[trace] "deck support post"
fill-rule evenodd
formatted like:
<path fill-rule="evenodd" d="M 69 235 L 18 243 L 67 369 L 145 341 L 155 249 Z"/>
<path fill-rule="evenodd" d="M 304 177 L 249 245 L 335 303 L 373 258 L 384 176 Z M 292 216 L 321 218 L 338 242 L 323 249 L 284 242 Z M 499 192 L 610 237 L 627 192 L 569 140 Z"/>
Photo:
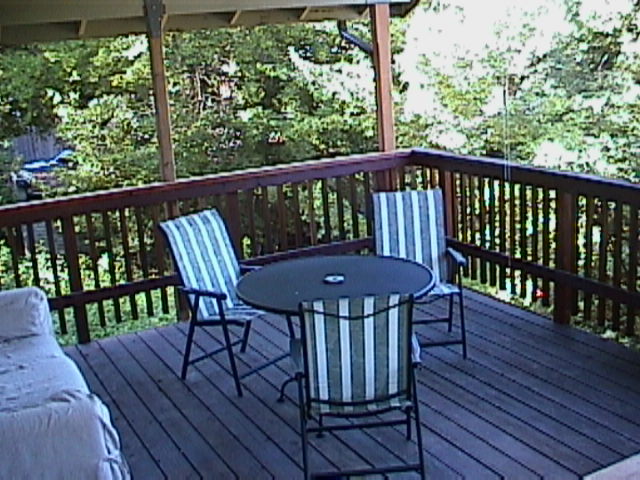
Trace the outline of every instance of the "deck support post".
<path fill-rule="evenodd" d="M 373 42 L 373 57 L 375 73 L 378 136 L 379 150 L 383 152 L 393 151 L 396 147 L 395 142 L 392 88 L 391 48 L 390 33 L 390 9 L 388 4 L 378 4 L 370 7 L 370 13 Z M 376 174 L 376 191 L 394 190 L 397 184 L 395 171 L 387 171 Z"/>
<path fill-rule="evenodd" d="M 176 181 L 176 172 L 171 130 L 170 112 L 168 98 L 166 73 L 164 61 L 163 34 L 163 25 L 165 14 L 165 8 L 162 0 L 145 0 L 145 9 L 147 21 L 147 30 L 151 64 L 158 141 L 159 141 L 161 161 L 161 179 L 166 182 Z"/>
<path fill-rule="evenodd" d="M 558 192 L 557 209 L 556 214 L 557 222 L 557 247 L 556 268 L 569 272 L 576 273 L 576 244 L 577 238 L 576 223 L 577 209 L 575 196 L 569 192 Z M 561 284 L 556 280 L 554 289 L 553 312 L 554 323 L 569 324 L 575 309 L 576 299 L 576 291 L 568 284 Z"/>

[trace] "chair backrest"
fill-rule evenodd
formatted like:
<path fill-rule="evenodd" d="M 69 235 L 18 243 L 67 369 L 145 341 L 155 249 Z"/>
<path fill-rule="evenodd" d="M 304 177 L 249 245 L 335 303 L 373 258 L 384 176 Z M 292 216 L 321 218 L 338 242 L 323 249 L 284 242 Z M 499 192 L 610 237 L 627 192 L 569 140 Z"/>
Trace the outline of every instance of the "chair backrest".
<path fill-rule="evenodd" d="M 346 406 L 355 408 L 393 399 L 408 398 L 411 392 L 412 344 L 412 296 L 394 294 L 386 296 L 307 301 L 300 304 L 301 331 L 305 364 L 307 399 L 322 411 L 328 411 L 331 405 Z"/>
<path fill-rule="evenodd" d="M 160 227 L 167 239 L 175 265 L 183 286 L 201 290 L 222 292 L 228 295 L 224 306 L 229 309 L 240 303 L 235 292 L 235 286 L 240 275 L 240 268 L 224 222 L 217 210 L 214 209 L 180 217 L 161 223 Z M 215 316 L 219 314 L 216 301 L 209 297 L 201 297 L 198 312 L 200 318 Z M 193 295 L 188 296 L 193 306 Z"/>
<path fill-rule="evenodd" d="M 434 273 L 436 284 L 448 280 L 448 266 L 445 255 L 446 251 L 443 198 L 441 188 L 423 191 L 381 192 L 373 194 L 376 254 L 380 255 L 400 257 L 412 260 L 430 267 Z"/>

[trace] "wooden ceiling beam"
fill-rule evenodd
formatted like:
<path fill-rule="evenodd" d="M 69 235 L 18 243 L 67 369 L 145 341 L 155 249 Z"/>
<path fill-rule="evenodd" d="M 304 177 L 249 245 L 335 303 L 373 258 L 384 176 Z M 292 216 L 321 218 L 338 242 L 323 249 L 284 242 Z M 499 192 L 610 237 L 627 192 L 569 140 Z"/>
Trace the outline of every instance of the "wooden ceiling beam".
<path fill-rule="evenodd" d="M 232 16 L 231 20 L 229 21 L 229 25 L 234 26 L 238 25 L 240 18 L 243 12 L 242 10 L 236 10 Z"/>
<path fill-rule="evenodd" d="M 87 24 L 87 20 L 80 20 L 78 23 L 78 36 L 79 38 L 83 38 L 84 36 Z"/>
<path fill-rule="evenodd" d="M 88 21 L 130 18 L 144 16 L 144 0 L 114 0 L 110 1 L 90 0 L 0 0 L 0 25 L 24 25 L 44 23 L 60 23 L 84 20 Z M 289 9 L 313 9 L 349 7 L 365 8 L 378 2 L 369 0 L 210 0 L 165 0 L 167 15 L 205 14 L 244 11 L 263 11 Z M 389 3 L 409 4 L 410 0 L 382 0 Z"/>
<path fill-rule="evenodd" d="M 299 20 L 305 22 L 303 21 L 307 21 L 307 17 L 308 17 L 311 11 L 311 7 L 306 7 L 300 15 Z"/>

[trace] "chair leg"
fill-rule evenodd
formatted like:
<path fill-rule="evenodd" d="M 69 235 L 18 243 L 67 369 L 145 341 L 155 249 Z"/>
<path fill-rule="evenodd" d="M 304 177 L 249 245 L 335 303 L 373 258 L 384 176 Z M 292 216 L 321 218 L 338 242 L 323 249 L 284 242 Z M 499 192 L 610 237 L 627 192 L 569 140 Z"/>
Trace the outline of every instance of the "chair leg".
<path fill-rule="evenodd" d="M 289 335 L 290 339 L 295 339 L 295 332 L 292 321 L 291 315 L 288 315 L 287 313 L 286 318 L 288 330 Z"/>
<path fill-rule="evenodd" d="M 318 415 L 317 423 L 318 422 L 319 429 L 316 434 L 317 439 L 318 438 L 322 438 L 325 436 L 325 432 L 322 430 L 323 426 L 323 416 L 320 412 Z"/>
<path fill-rule="evenodd" d="M 420 467 L 420 471 L 419 473 L 422 480 L 426 479 L 425 465 L 424 460 L 424 455 L 422 437 L 421 425 L 420 421 L 419 408 L 415 376 L 415 372 L 412 372 L 413 394 L 413 399 L 414 407 L 413 407 L 416 425 L 416 432 L 418 452 L 419 461 Z"/>
<path fill-rule="evenodd" d="M 278 398 L 277 401 L 281 403 L 284 402 L 285 390 L 287 386 L 291 383 L 296 380 L 295 377 L 290 377 L 284 382 L 283 383 L 280 388 L 280 393 Z"/>
<path fill-rule="evenodd" d="M 298 399 L 300 419 L 300 429 L 302 444 L 302 454 L 304 477 L 305 480 L 310 480 L 310 475 L 308 461 L 308 445 L 307 430 L 306 426 L 307 422 L 307 416 L 305 407 L 303 387 L 302 384 L 303 379 L 299 375 L 295 377 L 298 387 Z"/>
<path fill-rule="evenodd" d="M 407 408 L 405 413 L 406 415 L 406 439 L 410 441 L 412 436 L 411 427 L 411 408 Z"/>
<path fill-rule="evenodd" d="M 228 326 L 224 320 L 222 323 L 223 332 L 225 340 L 226 347 L 228 354 L 230 364 L 238 396 L 242 398 L 242 390 L 238 373 L 233 350 L 231 344 L 230 334 L 229 333 Z"/>
<path fill-rule="evenodd" d="M 460 290 L 459 297 L 460 320 L 461 326 L 461 334 L 463 353 L 463 358 L 466 359 L 467 357 L 466 330 L 465 325 L 464 310 L 463 297 L 462 290 Z"/>
<path fill-rule="evenodd" d="M 449 301 L 448 322 L 448 331 L 450 334 L 452 330 L 453 318 L 454 299 L 454 295 L 449 295 Z"/>
<path fill-rule="evenodd" d="M 192 316 L 189 325 L 184 354 L 183 358 L 183 362 L 181 372 L 181 379 L 184 380 L 186 379 L 187 371 L 189 363 L 189 359 L 194 335 L 196 319 Z"/>
<path fill-rule="evenodd" d="M 248 342 L 251 326 L 251 320 L 250 320 L 245 323 L 242 340 L 240 352 L 244 353 L 246 350 Z"/>

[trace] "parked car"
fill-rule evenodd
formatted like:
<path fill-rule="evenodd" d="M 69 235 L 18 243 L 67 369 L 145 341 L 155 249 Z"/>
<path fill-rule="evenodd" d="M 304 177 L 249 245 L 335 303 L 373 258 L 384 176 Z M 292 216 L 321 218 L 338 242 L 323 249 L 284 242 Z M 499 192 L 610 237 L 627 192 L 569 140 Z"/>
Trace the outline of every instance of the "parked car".
<path fill-rule="evenodd" d="M 53 157 L 48 159 L 38 159 L 25 162 L 22 167 L 22 170 L 32 173 L 40 173 L 49 172 L 61 167 L 66 168 L 72 166 L 74 150 L 68 149 L 63 150 Z"/>
<path fill-rule="evenodd" d="M 52 185 L 56 183 L 55 175 L 54 171 L 59 168 L 69 168 L 73 167 L 74 155 L 74 151 L 66 148 L 51 158 L 31 160 L 23 163 L 21 169 L 16 173 L 12 174 L 11 178 L 18 200 L 26 200 L 41 199 L 43 195 L 39 188 L 39 184 L 46 183 Z"/>

